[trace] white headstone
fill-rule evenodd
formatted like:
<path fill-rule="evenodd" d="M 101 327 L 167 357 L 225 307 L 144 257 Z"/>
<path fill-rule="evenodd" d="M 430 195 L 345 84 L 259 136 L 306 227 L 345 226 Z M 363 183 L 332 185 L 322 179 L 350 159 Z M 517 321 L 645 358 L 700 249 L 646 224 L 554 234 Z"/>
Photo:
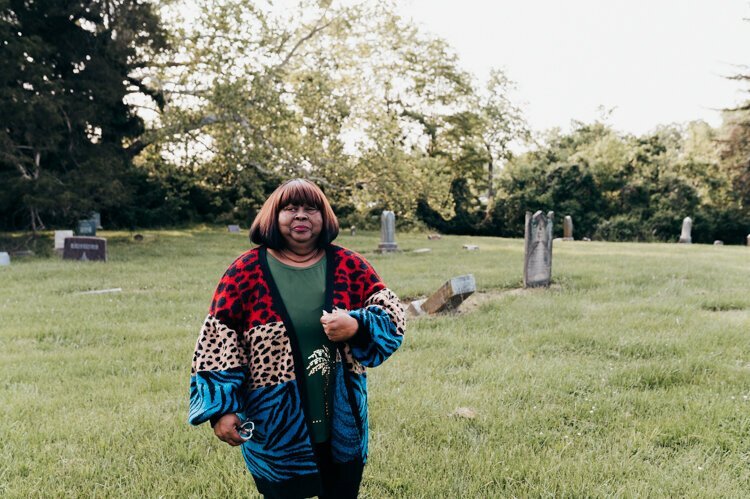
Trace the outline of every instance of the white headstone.
<path fill-rule="evenodd" d="M 0 252 L 0 266 L 9 266 L 11 262 L 9 254 L 6 252 Z"/>
<path fill-rule="evenodd" d="M 692 219 L 689 217 L 685 217 L 683 221 L 682 226 L 681 234 L 679 239 L 679 243 L 691 244 L 692 240 L 691 235 L 692 223 Z"/>
<path fill-rule="evenodd" d="M 66 238 L 75 236 L 73 230 L 58 230 L 54 232 L 54 250 L 61 253 L 63 250 L 65 245 L 64 242 Z"/>

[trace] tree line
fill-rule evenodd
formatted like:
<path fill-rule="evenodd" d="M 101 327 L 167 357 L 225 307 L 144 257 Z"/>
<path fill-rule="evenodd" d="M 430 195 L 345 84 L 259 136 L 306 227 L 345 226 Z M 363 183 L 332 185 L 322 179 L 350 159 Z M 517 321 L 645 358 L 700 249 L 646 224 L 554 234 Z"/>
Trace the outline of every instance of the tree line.
<path fill-rule="evenodd" d="M 120 0 L 80 0 L 76 2 L 0 0 L 0 214 L 0 230 L 33 230 L 70 226 L 96 209 L 109 227 L 160 227 L 201 222 L 248 224 L 270 191 L 286 178 L 302 176 L 318 182 L 332 201 L 342 223 L 374 228 L 382 209 L 394 210 L 402 227 L 424 226 L 447 233 L 521 237 L 525 212 L 540 209 L 574 217 L 577 235 L 606 240 L 675 240 L 683 216 L 694 218 L 694 240 L 740 242 L 750 229 L 750 138 L 743 108 L 729 114 L 719 130 L 702 123 L 666 126 L 644 136 L 621 135 L 603 121 L 575 124 L 569 132 L 531 133 L 513 97 L 513 83 L 498 69 L 483 82 L 461 68 L 454 50 L 443 40 L 420 30 L 415 24 L 398 16 L 392 4 L 380 1 L 344 7 L 325 0 L 300 2 L 295 8 L 277 9 L 270 3 L 223 0 L 200 2 Z"/>

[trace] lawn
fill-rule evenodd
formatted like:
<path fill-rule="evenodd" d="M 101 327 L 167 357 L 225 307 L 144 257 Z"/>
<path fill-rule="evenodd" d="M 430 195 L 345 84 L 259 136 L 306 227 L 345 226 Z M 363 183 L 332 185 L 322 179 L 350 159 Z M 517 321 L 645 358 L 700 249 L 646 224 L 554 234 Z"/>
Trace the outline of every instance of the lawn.
<path fill-rule="evenodd" d="M 427 295 L 450 277 L 473 272 L 479 289 L 458 315 L 410 320 L 404 345 L 385 365 L 369 371 L 371 440 L 361 497 L 425 497 L 748 496 L 750 483 L 750 247 L 580 242 L 555 243 L 551 289 L 522 291 L 523 240 L 455 236 L 429 242 L 424 234 L 398 234 L 402 254 L 376 256 L 377 233 L 339 237 L 339 243 L 364 253 L 385 280 L 404 300 Z M 103 232 L 111 247 L 109 263 L 65 262 L 53 257 L 17 259 L 0 274 L 0 497 L 255 497 L 255 490 L 238 450 L 216 440 L 210 429 L 186 424 L 190 359 L 213 289 L 226 266 L 250 244 L 245 236 L 200 227 L 192 230 L 144 232 L 145 240 L 136 243 L 128 232 Z M 119 293 L 92 295 L 80 291 L 122 287 Z M 464 243 L 480 245 L 479 252 L 463 251 Z M 410 253 L 416 248 L 432 248 L 430 253 Z"/>

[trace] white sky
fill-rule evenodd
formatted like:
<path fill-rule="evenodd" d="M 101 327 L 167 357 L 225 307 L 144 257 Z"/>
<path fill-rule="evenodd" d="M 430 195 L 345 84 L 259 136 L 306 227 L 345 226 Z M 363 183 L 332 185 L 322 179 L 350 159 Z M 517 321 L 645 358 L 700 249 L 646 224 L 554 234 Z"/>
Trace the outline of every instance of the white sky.
<path fill-rule="evenodd" d="M 719 109 L 732 106 L 750 96 L 742 91 L 742 83 L 723 78 L 739 71 L 738 65 L 750 65 L 750 22 L 742 20 L 750 15 L 750 0 L 398 0 L 401 12 L 426 30 L 447 40 L 459 54 L 463 67 L 483 79 L 492 67 L 502 68 L 518 87 L 518 99 L 532 128 L 537 131 L 557 126 L 567 129 L 572 119 L 588 122 L 600 117 L 599 106 L 614 110 L 608 122 L 621 131 L 639 134 L 647 132 L 658 125 L 702 119 L 715 126 L 721 123 Z"/>

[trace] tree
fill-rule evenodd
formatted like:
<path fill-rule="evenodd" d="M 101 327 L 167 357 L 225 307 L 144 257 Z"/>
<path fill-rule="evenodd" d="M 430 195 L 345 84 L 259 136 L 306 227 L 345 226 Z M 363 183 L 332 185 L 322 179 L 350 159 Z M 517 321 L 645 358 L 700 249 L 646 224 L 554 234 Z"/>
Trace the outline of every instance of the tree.
<path fill-rule="evenodd" d="M 140 72 L 152 55 L 166 48 L 158 17 L 150 4 L 134 0 L 96 0 L 75 2 L 3 0 L 0 4 L 0 35 L 2 55 L 0 59 L 0 99 L 3 124 L 0 130 L 0 181 L 5 187 L 0 204 L 10 209 L 9 216 L 1 223 L 6 227 L 30 227 L 34 232 L 43 227 L 45 218 L 57 222 L 69 222 L 96 209 L 105 209 L 126 203 L 130 198 L 125 180 L 132 160 L 125 147 L 143 133 L 143 123 L 125 99 L 134 93 L 145 93 L 157 98 L 144 84 Z"/>

